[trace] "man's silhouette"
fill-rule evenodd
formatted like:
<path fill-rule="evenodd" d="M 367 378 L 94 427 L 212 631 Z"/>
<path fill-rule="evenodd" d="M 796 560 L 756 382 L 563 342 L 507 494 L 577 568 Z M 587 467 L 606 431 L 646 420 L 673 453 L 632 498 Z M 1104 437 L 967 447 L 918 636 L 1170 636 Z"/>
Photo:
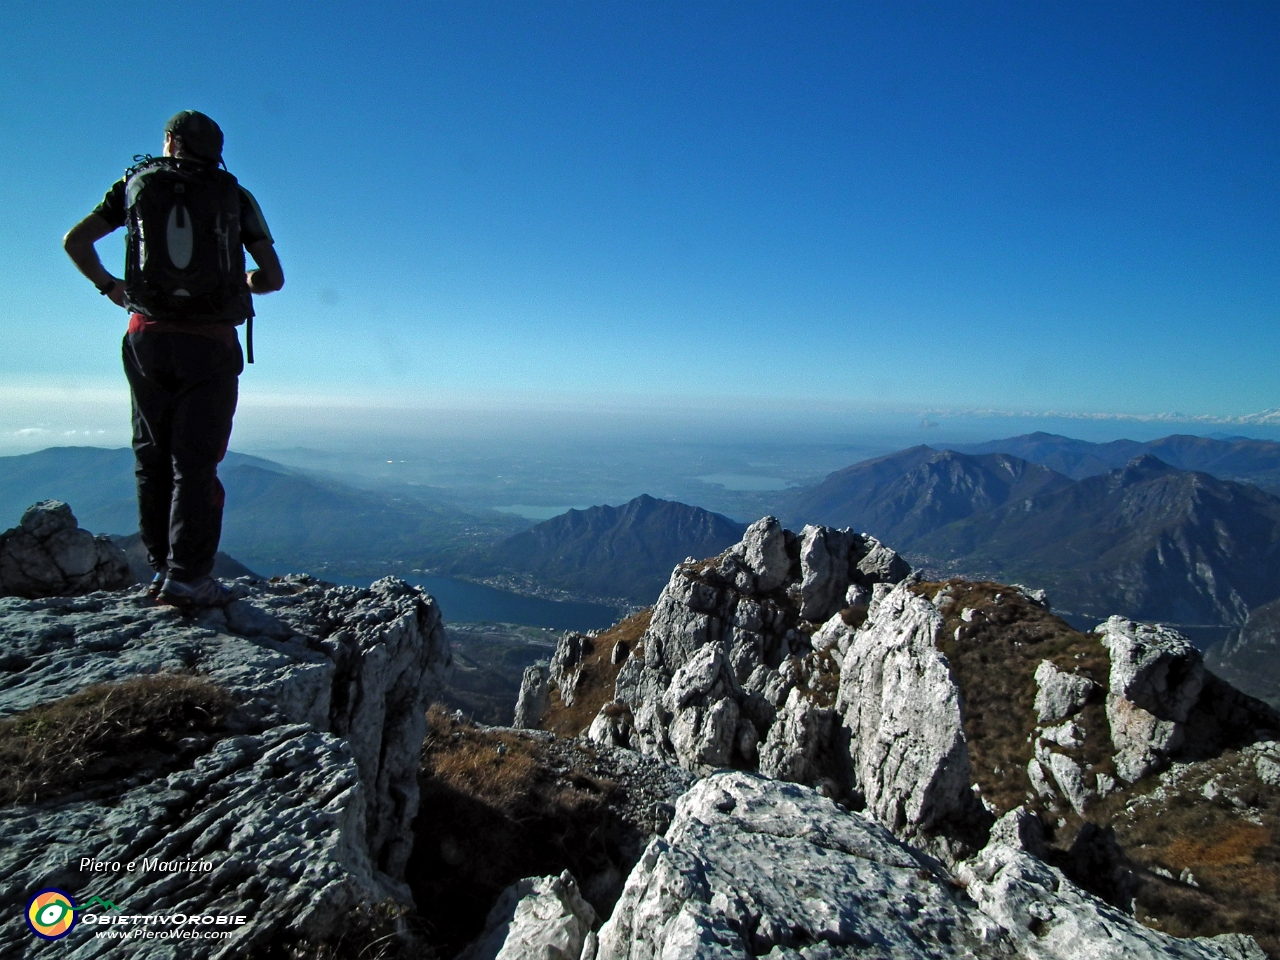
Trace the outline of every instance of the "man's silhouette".
<path fill-rule="evenodd" d="M 267 225 L 254 198 L 220 167 L 224 135 L 215 122 L 201 113 L 183 110 L 165 124 L 164 157 L 142 161 L 111 187 L 101 204 L 66 235 L 63 246 L 79 270 L 112 302 L 132 312 L 123 345 L 124 368 L 131 387 L 140 533 L 156 575 L 148 592 L 181 607 L 220 604 L 230 600 L 230 592 L 210 575 L 220 537 L 225 493 L 216 473 L 229 441 L 243 359 L 235 328 L 253 317 L 251 295 L 280 290 L 285 280 Z M 125 278 L 116 278 L 103 267 L 93 244 L 124 225 L 129 231 Z M 244 250 L 251 255 L 258 269 L 244 272 Z"/>

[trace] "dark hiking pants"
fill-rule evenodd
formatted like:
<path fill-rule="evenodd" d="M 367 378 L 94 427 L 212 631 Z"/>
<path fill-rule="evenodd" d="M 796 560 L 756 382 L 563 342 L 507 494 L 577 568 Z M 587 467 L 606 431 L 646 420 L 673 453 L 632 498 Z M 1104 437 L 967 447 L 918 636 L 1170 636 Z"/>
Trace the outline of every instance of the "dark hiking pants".
<path fill-rule="evenodd" d="M 228 447 L 243 361 L 239 345 L 231 346 L 206 336 L 183 333 L 138 332 L 125 335 L 122 358 L 132 394 L 133 437 L 141 538 L 153 569 L 185 582 L 210 574 L 220 538 L 225 494 L 216 470 Z"/>

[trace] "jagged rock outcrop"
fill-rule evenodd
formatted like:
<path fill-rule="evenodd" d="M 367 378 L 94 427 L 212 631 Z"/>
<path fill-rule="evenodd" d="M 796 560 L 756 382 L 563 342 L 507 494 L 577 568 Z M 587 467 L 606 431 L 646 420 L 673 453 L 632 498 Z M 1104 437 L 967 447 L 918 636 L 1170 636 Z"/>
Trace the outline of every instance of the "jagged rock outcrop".
<path fill-rule="evenodd" d="M 847 812 L 809 788 L 731 771 L 701 780 L 678 801 L 675 819 L 665 837 L 653 841 L 631 875 L 610 919 L 601 927 L 595 954 L 583 953 L 583 960 L 656 960 L 660 958 L 791 958 L 817 960 L 874 956 L 898 960 L 1019 957 L 1034 960 L 1080 960 L 1169 957 L 1190 960 L 1264 960 L 1253 939 L 1238 935 L 1183 941 L 1141 926 L 1135 919 L 1085 893 L 1026 851 L 1024 837 L 1034 844 L 1036 835 L 1025 814 L 1008 818 L 995 829 L 999 838 L 960 871 L 973 900 L 958 891 L 932 860 L 912 849 L 860 814 Z"/>
<path fill-rule="evenodd" d="M 117 590 L 129 586 L 133 581 L 126 555 L 105 536 L 96 536 L 79 527 L 70 507 L 61 501 L 47 500 L 32 505 L 25 511 L 18 526 L 0 534 L 0 595 L 33 598 L 80 595 L 99 590 Z"/>
<path fill-rule="evenodd" d="M 1112 617 L 1097 628 L 1112 658 L 1107 706 L 1117 773 L 1123 781 L 1132 782 L 1165 764 L 1184 744 L 1186 737 L 1185 724 L 1203 689 L 1207 678 L 1201 655 L 1188 639 L 1175 631 L 1156 625 L 1136 623 L 1121 617 Z"/>
<path fill-rule="evenodd" d="M 591 637 L 580 633 L 570 632 L 563 635 L 558 643 L 550 663 L 549 674 L 550 685 L 556 688 L 565 706 L 572 706 L 584 658 L 592 649 Z"/>
<path fill-rule="evenodd" d="M 842 731 L 841 718 L 837 710 L 818 706 L 797 688 L 792 688 L 768 733 L 766 741 L 759 750 L 759 771 L 767 777 L 793 782 L 818 785 L 827 794 L 841 794 L 849 780 L 850 761 L 847 740 Z"/>
<path fill-rule="evenodd" d="M 598 921 L 595 911 L 581 896 L 576 881 L 567 870 L 559 876 L 526 878 L 505 889 L 488 915 L 482 935 L 458 956 L 455 960 L 580 960 L 584 945 Z"/>
<path fill-rule="evenodd" d="M 525 668 L 514 714 L 512 726 L 518 728 L 532 729 L 538 726 L 547 708 L 549 696 L 549 686 L 548 669 L 539 663 Z"/>
<path fill-rule="evenodd" d="M 816 649 L 809 636 L 822 633 L 819 652 L 839 641 L 835 626 L 823 633 L 818 628 L 850 604 L 869 601 L 873 586 L 905 577 L 910 570 L 895 553 L 868 536 L 811 525 L 797 535 L 783 529 L 776 519 L 767 517 L 749 526 L 742 541 L 714 560 L 679 564 L 654 607 L 651 622 L 641 642 L 645 656 L 627 658 L 618 676 L 610 720 L 599 724 L 599 735 L 696 770 L 736 764 L 756 767 L 760 749 L 793 687 L 811 683 L 819 665 L 804 660 Z M 833 726 L 806 712 L 802 723 L 794 714 L 769 747 L 769 769 L 813 770 L 815 756 L 830 749 L 812 740 L 817 731 Z M 625 732 L 616 719 L 624 709 L 633 721 Z"/>
<path fill-rule="evenodd" d="M 944 623 L 933 604 L 911 592 L 903 583 L 881 600 L 869 628 L 860 632 L 842 662 L 837 705 L 849 730 L 855 788 L 863 794 L 869 814 L 896 833 L 911 835 L 960 816 L 972 809 L 969 757 L 963 727 L 960 691 L 936 643 Z"/>
<path fill-rule="evenodd" d="M 323 937 L 359 902 L 411 899 L 401 877 L 413 843 L 411 823 L 418 809 L 418 767 L 425 730 L 425 707 L 450 656 L 437 605 L 419 590 L 389 577 L 366 589 L 327 586 L 303 577 L 236 584 L 240 600 L 191 616 L 124 593 L 32 600 L 0 599 L 0 634 L 7 655 L 0 681 L 0 717 L 52 701 L 87 686 L 157 672 L 195 672 L 228 690 L 239 702 L 226 737 L 215 742 L 188 768 L 155 778 L 142 771 L 126 782 L 88 784 L 73 796 L 0 810 L 0 903 L 21 905 L 32 890 L 53 885 L 75 896 L 105 895 L 132 914 L 169 913 L 247 916 L 228 941 L 188 941 L 190 956 L 239 956 L 283 933 Z M 17 910 L 0 927 L 0 954 L 20 956 L 39 953 L 42 943 L 29 935 Z M 93 937 L 91 923 L 73 929 L 70 947 L 79 958 L 105 955 L 119 946 Z M 108 863 L 137 863 L 140 869 L 103 874 L 79 869 L 83 857 Z M 147 860 L 208 862 L 209 870 L 141 869 Z M 145 955 L 162 956 L 163 940 L 134 944 Z"/>

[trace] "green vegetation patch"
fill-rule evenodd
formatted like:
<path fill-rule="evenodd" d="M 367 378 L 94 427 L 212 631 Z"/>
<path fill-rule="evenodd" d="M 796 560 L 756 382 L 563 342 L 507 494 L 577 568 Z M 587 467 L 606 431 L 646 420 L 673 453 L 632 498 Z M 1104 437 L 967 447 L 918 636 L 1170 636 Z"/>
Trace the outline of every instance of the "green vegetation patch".
<path fill-rule="evenodd" d="M 207 749 L 223 731 L 223 720 L 237 703 L 226 690 L 199 676 L 165 673 L 142 675 L 117 682 L 92 685 L 70 696 L 36 707 L 0 722 L 0 803 L 31 803 L 58 798 L 94 782 L 161 773 L 182 766 Z"/>

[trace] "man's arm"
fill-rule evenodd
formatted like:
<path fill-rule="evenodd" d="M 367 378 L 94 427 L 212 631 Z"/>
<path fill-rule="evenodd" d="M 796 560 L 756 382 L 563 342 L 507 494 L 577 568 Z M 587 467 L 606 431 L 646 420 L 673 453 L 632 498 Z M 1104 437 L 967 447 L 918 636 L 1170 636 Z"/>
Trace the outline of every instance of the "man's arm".
<path fill-rule="evenodd" d="M 262 239 L 246 245 L 246 249 L 259 268 L 247 272 L 246 279 L 252 293 L 263 294 L 280 290 L 284 284 L 283 270 L 271 239 Z"/>
<path fill-rule="evenodd" d="M 118 306 L 124 306 L 124 283 L 112 275 L 103 266 L 93 244 L 117 229 L 97 213 L 92 213 L 71 229 L 64 238 L 63 247 L 79 271 L 99 288 L 114 284 L 106 295 Z"/>

